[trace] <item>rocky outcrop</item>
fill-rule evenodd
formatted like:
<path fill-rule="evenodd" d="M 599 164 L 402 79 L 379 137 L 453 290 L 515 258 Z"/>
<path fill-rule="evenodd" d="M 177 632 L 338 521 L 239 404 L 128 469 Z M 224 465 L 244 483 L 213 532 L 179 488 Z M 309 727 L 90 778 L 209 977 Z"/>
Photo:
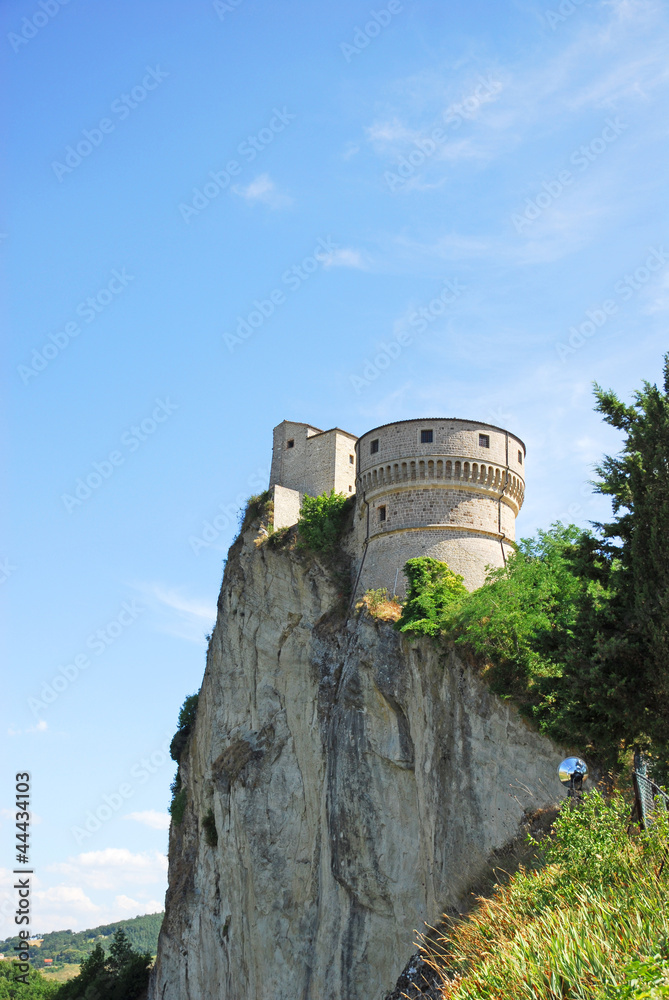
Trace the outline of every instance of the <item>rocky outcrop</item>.
<path fill-rule="evenodd" d="M 509 705 L 491 695 L 475 668 L 426 639 L 409 642 L 390 626 L 367 616 L 338 616 L 342 598 L 327 566 L 294 552 L 255 545 L 254 530 L 247 530 L 232 548 L 225 573 L 194 729 L 180 767 L 188 801 L 182 823 L 171 827 L 167 907 L 150 994 L 154 1000 L 378 1000 L 388 994 L 415 949 L 415 931 L 436 922 L 444 911 L 455 911 L 491 853 L 513 838 L 526 812 L 551 805 L 562 796 L 555 774 L 561 751 L 531 729 Z M 202 824 L 211 810 L 215 820 L 216 838 Z"/>

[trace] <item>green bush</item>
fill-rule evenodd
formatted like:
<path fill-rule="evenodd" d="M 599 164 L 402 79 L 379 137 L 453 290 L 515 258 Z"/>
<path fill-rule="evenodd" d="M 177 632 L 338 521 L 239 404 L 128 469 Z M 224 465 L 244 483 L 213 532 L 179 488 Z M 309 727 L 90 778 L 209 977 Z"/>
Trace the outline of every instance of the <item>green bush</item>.
<path fill-rule="evenodd" d="M 247 502 L 246 508 L 240 511 L 240 519 L 239 523 L 240 533 L 247 529 L 254 522 L 258 520 L 264 523 L 266 527 L 272 523 L 274 512 L 271 490 L 266 490 L 260 494 L 251 496 Z"/>
<path fill-rule="evenodd" d="M 7 959 L 0 962 L 0 1000 L 57 1000 L 60 984 L 49 980 L 33 968 L 26 974 L 27 982 L 17 982 L 15 978 L 16 974 L 16 967 L 13 961 Z"/>
<path fill-rule="evenodd" d="M 207 812 L 202 822 L 202 826 L 204 830 L 206 843 L 210 846 L 215 847 L 218 843 L 218 836 L 213 809 L 210 808 Z"/>
<path fill-rule="evenodd" d="M 172 819 L 177 826 L 181 824 L 184 814 L 187 799 L 186 790 L 182 785 L 180 768 L 178 765 L 174 780 L 170 786 L 172 796 L 169 809 Z"/>
<path fill-rule="evenodd" d="M 170 754 L 172 759 L 179 763 L 187 743 L 196 719 L 199 694 L 194 694 L 186 698 L 179 712 L 177 730 L 170 744 Z"/>
<path fill-rule="evenodd" d="M 394 626 L 402 632 L 435 636 L 446 627 L 454 610 L 469 593 L 462 582 L 463 578 L 450 570 L 447 564 L 429 557 L 419 557 L 408 560 L 403 569 L 409 583 L 409 591 L 401 616 Z"/>
<path fill-rule="evenodd" d="M 299 547 L 331 555 L 338 547 L 348 511 L 350 510 L 352 499 L 332 490 L 329 494 L 325 493 L 317 497 L 304 496 L 297 525 Z"/>
<path fill-rule="evenodd" d="M 172 819 L 177 826 L 181 825 L 185 811 L 187 796 L 186 789 L 179 787 L 179 789 L 173 792 L 173 797 L 169 809 Z M 172 787 L 174 790 L 174 782 Z"/>

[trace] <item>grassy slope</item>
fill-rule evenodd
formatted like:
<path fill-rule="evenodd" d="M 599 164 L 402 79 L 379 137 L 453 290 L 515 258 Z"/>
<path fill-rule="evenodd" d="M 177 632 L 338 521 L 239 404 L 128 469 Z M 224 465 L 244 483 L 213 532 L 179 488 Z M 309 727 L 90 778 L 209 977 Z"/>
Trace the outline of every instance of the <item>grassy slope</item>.
<path fill-rule="evenodd" d="M 578 809 L 563 809 L 554 826 L 553 836 L 539 848 L 543 865 L 531 871 L 521 870 L 461 922 L 455 924 L 427 947 L 431 962 L 440 970 L 444 999 L 457 1000 L 604 1000 L 615 998 L 669 997 L 669 862 L 658 876 L 669 830 L 666 812 L 648 835 L 628 834 L 629 806 L 619 795 L 607 800 L 594 791 Z"/>

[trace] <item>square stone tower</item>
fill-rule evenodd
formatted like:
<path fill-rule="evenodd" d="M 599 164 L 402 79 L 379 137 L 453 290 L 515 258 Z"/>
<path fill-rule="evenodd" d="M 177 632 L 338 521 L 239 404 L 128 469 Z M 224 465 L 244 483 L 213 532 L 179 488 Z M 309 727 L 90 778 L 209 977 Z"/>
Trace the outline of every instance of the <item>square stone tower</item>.
<path fill-rule="evenodd" d="M 274 524 L 277 529 L 297 523 L 303 495 L 316 496 L 331 490 L 348 495 L 355 493 L 356 471 L 356 437 L 338 428 L 323 431 L 311 425 L 285 420 L 273 430 L 273 449 L 270 482 L 274 503 Z"/>

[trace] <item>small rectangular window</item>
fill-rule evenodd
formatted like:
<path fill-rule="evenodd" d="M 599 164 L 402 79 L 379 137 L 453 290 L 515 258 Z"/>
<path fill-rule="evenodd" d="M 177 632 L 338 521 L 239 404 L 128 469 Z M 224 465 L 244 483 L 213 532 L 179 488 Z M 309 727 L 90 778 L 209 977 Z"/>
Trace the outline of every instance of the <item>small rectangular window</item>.
<path fill-rule="evenodd" d="M 354 464 L 354 455 L 350 454 L 349 457 L 349 462 L 350 464 Z"/>
<path fill-rule="evenodd" d="M 490 448 L 490 439 L 489 435 L 483 434 L 479 434 L 479 447 Z"/>
<path fill-rule="evenodd" d="M 294 446 L 294 439 L 289 439 L 287 442 L 287 448 L 293 448 Z"/>
<path fill-rule="evenodd" d="M 352 492 L 352 487 L 350 484 L 348 488 L 349 492 Z"/>
<path fill-rule="evenodd" d="M 421 443 L 433 443 L 433 430 L 429 429 L 430 430 L 421 430 Z"/>
<path fill-rule="evenodd" d="M 523 454 L 521 450 L 518 450 L 518 461 L 522 466 L 523 460 Z"/>
<path fill-rule="evenodd" d="M 381 506 L 378 508 L 379 512 L 379 520 L 382 522 L 386 520 L 386 506 Z"/>
<path fill-rule="evenodd" d="M 370 448 L 370 453 L 373 454 L 378 453 L 379 449 L 379 439 L 375 439 L 371 441 Z"/>

